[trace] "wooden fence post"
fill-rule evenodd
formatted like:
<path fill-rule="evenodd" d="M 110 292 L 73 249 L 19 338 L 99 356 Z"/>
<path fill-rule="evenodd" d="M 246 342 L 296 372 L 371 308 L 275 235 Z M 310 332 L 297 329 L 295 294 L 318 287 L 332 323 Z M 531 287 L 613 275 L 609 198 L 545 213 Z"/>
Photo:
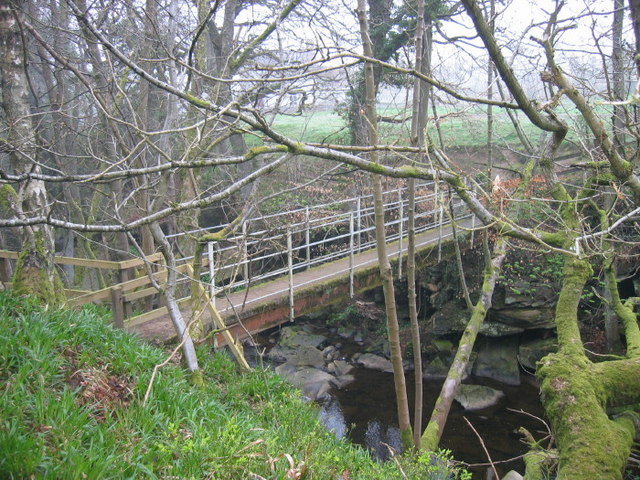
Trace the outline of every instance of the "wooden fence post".
<path fill-rule="evenodd" d="M 116 328 L 124 329 L 125 310 L 123 299 L 122 287 L 118 285 L 111 288 L 112 309 L 113 315 L 113 323 Z"/>
<path fill-rule="evenodd" d="M 121 268 L 119 272 L 119 279 L 120 283 L 124 283 L 128 281 L 133 279 L 134 275 L 134 268 L 129 268 L 123 269 Z M 132 307 L 131 302 L 123 302 L 123 308 L 124 316 L 132 316 Z"/>
<path fill-rule="evenodd" d="M 9 283 L 11 280 L 11 267 L 10 262 L 8 258 L 0 258 L 0 282 L 5 283 Z"/>

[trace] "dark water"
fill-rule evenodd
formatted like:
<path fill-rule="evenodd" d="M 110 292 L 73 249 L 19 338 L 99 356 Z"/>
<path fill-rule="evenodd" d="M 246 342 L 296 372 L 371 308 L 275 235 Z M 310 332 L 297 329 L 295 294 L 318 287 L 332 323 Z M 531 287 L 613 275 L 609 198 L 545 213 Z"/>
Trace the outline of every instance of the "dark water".
<path fill-rule="evenodd" d="M 487 463 L 487 458 L 476 435 L 463 418 L 468 419 L 482 438 L 494 463 L 520 456 L 527 451 L 527 446 L 521 442 L 520 427 L 526 427 L 538 439 L 547 434 L 544 424 L 529 415 L 543 417 L 542 408 L 538 398 L 538 389 L 525 379 L 522 385 L 516 387 L 473 377 L 464 382 L 485 385 L 504 391 L 505 396 L 500 403 L 493 407 L 475 412 L 465 411 L 457 402 L 453 404 L 440 446 L 452 451 L 455 459 L 473 465 Z M 320 416 L 323 423 L 339 437 L 345 437 L 368 448 L 380 458 L 388 458 L 388 449 L 381 442 L 388 444 L 396 449 L 400 447 L 393 379 L 392 374 L 363 369 L 358 369 L 354 372 L 356 381 L 343 389 L 332 391 L 332 399 L 322 404 Z M 424 381 L 424 414 L 429 416 L 443 381 Z M 523 472 L 524 464 L 518 459 L 512 462 L 498 465 L 498 473 L 502 475 L 512 469 Z M 475 478 L 484 479 L 487 466 L 471 467 Z M 413 372 L 407 372 L 410 405 L 413 400 Z M 508 409 L 522 410 L 530 415 L 514 412 Z"/>
<path fill-rule="evenodd" d="M 466 411 L 454 400 L 440 445 L 441 448 L 451 450 L 455 459 L 470 465 L 475 479 L 485 479 L 489 462 L 478 437 L 463 419 L 468 419 L 481 437 L 501 476 L 512 469 L 524 473 L 524 465 L 520 457 L 528 450 L 517 430 L 524 426 L 538 440 L 547 434 L 545 425 L 534 417 L 542 418 L 544 414 L 538 397 L 539 391 L 532 376 L 522 372 L 522 385 L 512 386 L 477 377 L 469 377 L 464 383 L 484 385 L 503 391 L 505 395 L 497 405 L 481 411 Z M 320 418 L 324 425 L 340 438 L 346 437 L 353 442 L 364 446 L 382 461 L 390 456 L 387 444 L 399 452 L 400 446 L 393 378 L 392 374 L 361 368 L 357 368 L 350 373 L 356 378 L 354 382 L 341 389 L 333 389 L 330 399 L 320 404 Z M 424 416 L 429 416 L 444 380 L 424 380 Z M 414 382 L 413 372 L 409 371 L 406 376 L 410 407 L 413 411 Z M 357 345 L 347 345 L 343 344 L 342 353 L 349 356 L 358 349 Z M 264 345 L 269 343 L 267 334 L 258 339 Z M 423 429 L 428 419 L 423 418 Z M 510 459 L 516 459 L 507 463 L 500 463 Z"/>

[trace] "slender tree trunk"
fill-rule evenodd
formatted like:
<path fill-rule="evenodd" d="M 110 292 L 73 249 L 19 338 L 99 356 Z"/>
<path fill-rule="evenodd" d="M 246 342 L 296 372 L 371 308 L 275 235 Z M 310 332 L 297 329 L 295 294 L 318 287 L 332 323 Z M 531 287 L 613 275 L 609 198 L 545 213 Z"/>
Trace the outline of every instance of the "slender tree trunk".
<path fill-rule="evenodd" d="M 407 264 L 408 305 L 411 328 L 412 345 L 414 365 L 414 418 L 413 427 L 414 447 L 419 450 L 421 442 L 423 403 L 423 379 L 421 342 L 416 299 L 415 221 L 415 198 L 416 194 L 415 179 L 411 178 L 407 181 L 408 189 L 408 222 L 407 226 L 408 234 Z M 422 83 L 420 79 L 416 79 L 414 83 L 412 111 L 411 139 L 414 146 L 424 146 L 424 131 L 426 127 L 429 93 L 427 85 Z M 425 32 L 425 0 L 418 0 L 415 44 L 416 55 L 415 62 L 415 70 L 426 74 L 430 71 L 430 55 L 431 43 L 425 44 L 424 40 Z"/>
<path fill-rule="evenodd" d="M 179 341 L 183 343 L 182 350 L 187 368 L 194 374 L 193 379 L 196 384 L 202 381 L 198 373 L 199 367 L 194 345 L 191 336 L 178 305 L 176 297 L 176 263 L 174 255 L 163 231 L 157 222 L 150 223 L 149 228 L 164 257 L 167 268 L 167 278 L 166 285 L 163 292 L 165 296 L 169 314 L 175 330 L 178 336 Z"/>
<path fill-rule="evenodd" d="M 376 245 L 385 300 L 388 333 L 394 376 L 394 380 L 400 432 L 403 449 L 409 449 L 413 442 L 406 387 L 395 299 L 392 270 L 387 254 L 381 176 L 373 173 L 372 177 L 374 196 L 374 205 L 376 229 Z M 377 145 L 377 117 L 375 103 L 375 91 L 373 67 L 370 63 L 366 63 L 364 68 L 366 85 L 366 108 L 365 113 L 368 123 L 369 139 L 372 145 Z M 358 15 L 365 56 L 372 56 L 372 47 L 369 32 L 364 0 L 358 0 Z M 370 155 L 371 161 L 379 163 L 378 152 L 373 151 Z"/>
<path fill-rule="evenodd" d="M 632 27 L 634 34 L 634 43 L 635 49 L 633 56 L 636 68 L 636 73 L 639 78 L 640 76 L 640 0 L 629 0 L 629 4 L 631 13 L 631 17 Z"/>
<path fill-rule="evenodd" d="M 469 361 L 479 330 L 492 303 L 492 298 L 498 276 L 506 254 L 505 247 L 506 243 L 503 237 L 498 237 L 495 244 L 493 257 L 488 268 L 485 270 L 481 293 L 480 297 L 474 307 L 468 324 L 460 340 L 456 354 L 433 410 L 431 417 L 422 436 L 422 448 L 431 451 L 436 450 L 443 432 L 451 406 Z"/>
<path fill-rule="evenodd" d="M 615 101 L 621 101 L 625 99 L 625 77 L 624 62 L 623 39 L 623 26 L 625 13 L 624 4 L 624 0 L 613 0 L 613 5 L 614 9 L 612 31 L 612 56 L 611 56 L 613 96 Z M 626 142 L 625 138 L 626 110 L 624 105 L 615 105 L 613 111 L 613 116 L 612 120 L 614 141 L 618 148 L 622 148 Z"/>
<path fill-rule="evenodd" d="M 101 123 L 102 133 L 98 133 L 98 137 L 93 139 L 96 144 L 92 146 L 105 158 L 115 162 L 119 156 L 118 149 L 122 142 L 120 132 L 109 117 L 115 107 L 109 93 L 110 84 L 112 80 L 109 75 L 109 68 L 103 58 L 97 43 L 92 41 L 93 35 L 86 27 L 83 22 L 79 21 L 80 28 L 82 29 L 85 42 L 85 56 L 94 73 L 92 77 L 94 83 L 93 90 L 97 101 L 101 103 L 107 114 L 99 109 L 98 117 Z M 106 241 L 115 248 L 106 249 L 107 254 L 111 255 L 115 251 L 114 259 L 123 260 L 130 258 L 128 238 L 126 232 L 115 232 L 112 239 L 110 238 Z M 117 179 L 109 185 L 110 193 L 113 203 L 108 206 L 101 207 L 110 210 L 116 210 L 118 215 L 126 217 L 126 212 L 120 212 L 118 208 L 124 196 L 125 185 L 122 179 Z M 88 11 L 86 0 L 75 0 L 82 11 Z M 129 279 L 129 272 L 123 271 L 120 280 L 125 281 Z"/>
<path fill-rule="evenodd" d="M 13 1 L 0 0 L 0 67 L 2 98 L 2 104 L 8 129 L 6 138 L 11 167 L 16 174 L 42 173 L 38 161 L 38 152 L 35 129 L 32 123 L 29 101 L 29 92 L 21 30 L 18 21 L 21 12 Z M 28 226 L 22 229 L 22 247 L 13 278 L 13 287 L 18 294 L 33 294 L 45 303 L 57 303 L 63 300 L 64 293 L 55 269 L 54 261 L 55 249 L 53 228 L 45 224 Z M 28 178 L 17 186 L 17 190 L 4 192 L 13 213 L 17 217 L 38 215 L 44 217 L 49 214 L 51 207 L 45 183 L 40 180 Z"/>

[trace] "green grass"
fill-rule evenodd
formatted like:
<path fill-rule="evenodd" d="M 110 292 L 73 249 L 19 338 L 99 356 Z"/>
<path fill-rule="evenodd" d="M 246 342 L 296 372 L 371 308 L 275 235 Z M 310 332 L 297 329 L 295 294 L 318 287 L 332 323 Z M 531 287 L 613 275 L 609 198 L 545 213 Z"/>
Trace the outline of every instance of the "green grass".
<path fill-rule="evenodd" d="M 349 133 L 343 118 L 333 111 L 307 112 L 302 115 L 277 115 L 273 126 L 286 136 L 303 141 L 331 143 L 348 143 Z M 440 119 L 440 125 L 445 148 L 458 147 L 485 147 L 487 138 L 486 108 L 476 106 L 469 109 L 445 107 L 437 108 Z M 494 141 L 496 145 L 507 145 L 520 147 L 520 142 L 511 121 L 505 112 L 494 108 Z M 559 117 L 568 123 L 570 130 L 566 140 L 574 142 L 580 137 L 589 138 L 589 133 L 575 108 L 567 102 L 563 102 L 557 112 Z M 409 121 L 402 124 L 379 123 L 380 139 L 386 143 L 409 143 Z M 522 127 L 531 142 L 535 145 L 539 141 L 541 130 L 534 126 L 523 113 L 518 114 Z M 394 108 L 379 108 L 379 114 L 388 117 L 409 118 L 411 111 Z M 602 105 L 594 105 L 594 110 L 607 122 L 610 117 L 610 108 Z M 431 122 L 427 128 L 427 133 L 433 142 L 438 143 L 438 135 L 435 125 Z"/>
<path fill-rule="evenodd" d="M 325 143 L 345 143 L 349 135 L 343 119 L 336 113 L 332 111 L 319 111 L 317 112 L 311 112 L 300 116 L 294 115 L 278 115 L 275 120 L 274 127 L 279 131 L 292 138 L 303 140 L 310 142 Z"/>
<path fill-rule="evenodd" d="M 276 479 L 295 478 L 294 471 L 303 472 L 304 479 L 387 479 L 402 478 L 394 463 L 378 464 L 362 449 L 336 439 L 319 425 L 315 408 L 303 402 L 298 393 L 271 373 L 257 371 L 240 376 L 234 363 L 223 353 L 200 349 L 205 385 L 202 389 L 191 386 L 184 371 L 179 365 L 169 364 L 160 370 L 146 406 L 142 401 L 154 366 L 165 359 L 167 353 L 106 325 L 95 309 L 72 311 L 40 308 L 31 301 L 0 292 L 0 478 L 89 479 L 155 478 Z M 445 459 L 424 455 L 416 462 L 405 459 L 405 470 L 414 478 L 454 478 Z"/>

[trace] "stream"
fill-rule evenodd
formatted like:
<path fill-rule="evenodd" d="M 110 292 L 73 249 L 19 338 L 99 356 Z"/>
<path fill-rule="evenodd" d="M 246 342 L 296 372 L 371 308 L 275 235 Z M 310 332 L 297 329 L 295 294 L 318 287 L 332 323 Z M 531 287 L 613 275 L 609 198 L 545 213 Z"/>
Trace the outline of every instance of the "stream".
<path fill-rule="evenodd" d="M 471 376 L 465 383 L 486 385 L 503 391 L 507 395 L 498 405 L 479 411 L 465 411 L 457 402 L 453 404 L 441 443 L 441 448 L 451 450 L 455 459 L 470 464 L 486 464 L 487 459 L 479 439 L 465 421 L 464 416 L 469 420 L 483 440 L 494 463 L 523 455 L 528 450 L 517 431 L 522 426 L 533 432 L 544 431 L 544 424 L 530 416 L 509 410 L 520 410 L 536 416 L 542 416 L 542 408 L 538 399 L 538 389 L 529 383 L 514 387 Z M 341 390 L 333 390 L 331 399 L 321 404 L 320 417 L 324 425 L 338 436 L 345 436 L 355 443 L 365 446 L 379 459 L 388 459 L 388 451 L 383 442 L 399 450 L 399 436 L 392 374 L 365 369 L 357 369 L 355 373 L 356 381 Z M 429 415 L 442 385 L 442 380 L 425 380 L 424 391 L 424 405 L 425 415 Z M 498 473 L 502 475 L 511 469 L 524 472 L 524 464 L 520 459 L 498 466 Z M 471 469 L 476 479 L 484 479 L 487 465 L 480 465 Z M 409 371 L 407 375 L 410 404 L 413 398 L 413 377 Z M 423 417 L 423 427 L 428 419 Z"/>
<path fill-rule="evenodd" d="M 524 473 L 524 463 L 519 457 L 528 450 L 517 430 L 522 426 L 533 433 L 536 439 L 546 436 L 546 425 L 539 419 L 544 415 L 538 396 L 538 388 L 533 377 L 523 372 L 521 385 L 513 386 L 471 375 L 464 383 L 483 385 L 502 391 L 505 395 L 496 405 L 482 410 L 466 411 L 458 402 L 454 401 L 440 445 L 444 449 L 450 450 L 456 460 L 469 464 L 474 479 L 484 480 L 489 467 L 479 435 L 501 476 L 510 470 Z M 392 374 L 356 366 L 350 373 L 355 380 L 340 389 L 332 387 L 327 398 L 317 402 L 320 408 L 319 415 L 322 423 L 339 438 L 345 438 L 370 450 L 377 460 L 389 459 L 389 446 L 400 451 L 400 444 L 393 378 Z M 424 415 L 430 415 L 444 379 L 424 379 Z M 347 357 L 363 347 L 357 343 L 337 337 L 331 330 L 314 327 L 314 331 L 321 331 L 326 334 L 331 344 L 338 343 Z M 255 339 L 258 344 L 268 349 L 273 347 L 278 330 L 261 333 Z M 406 374 L 409 402 L 412 409 L 414 390 L 413 370 L 408 370 Z M 255 351 L 249 347 L 244 348 L 249 360 L 255 357 Z M 474 432 L 465 421 L 465 417 L 479 433 Z M 512 458 L 517 459 L 506 463 L 498 463 Z M 423 428 L 428 419 L 424 418 Z"/>

